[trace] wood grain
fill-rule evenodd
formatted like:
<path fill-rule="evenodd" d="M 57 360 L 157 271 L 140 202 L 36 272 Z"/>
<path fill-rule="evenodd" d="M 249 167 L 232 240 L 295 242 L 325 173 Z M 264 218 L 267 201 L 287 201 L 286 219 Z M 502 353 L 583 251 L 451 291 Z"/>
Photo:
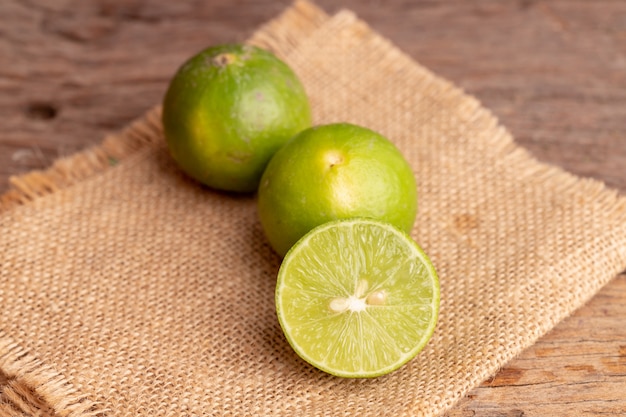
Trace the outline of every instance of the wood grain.
<path fill-rule="evenodd" d="M 562 167 L 578 175 L 594 177 L 626 193 L 626 2 L 619 0 L 477 0 L 473 1 L 391 0 L 320 0 L 316 2 L 330 13 L 348 7 L 419 62 L 476 96 L 502 120 L 519 142 L 541 160 Z M 100 142 L 105 135 L 118 130 L 160 101 L 170 77 L 183 60 L 208 44 L 243 40 L 257 27 L 289 5 L 289 1 L 238 0 L 234 1 L 50 0 L 3 0 L 0 4 L 0 193 L 7 190 L 10 176 L 47 167 L 53 160 Z M 467 396 L 446 416 L 559 416 L 626 415 L 626 275 L 622 274 L 605 287 L 595 298 Z"/>

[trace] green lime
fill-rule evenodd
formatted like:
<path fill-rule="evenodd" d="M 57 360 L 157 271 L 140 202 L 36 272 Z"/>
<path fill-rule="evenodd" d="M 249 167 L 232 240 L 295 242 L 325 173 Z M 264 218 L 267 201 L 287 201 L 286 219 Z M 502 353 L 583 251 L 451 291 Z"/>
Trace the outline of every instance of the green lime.
<path fill-rule="evenodd" d="M 266 164 L 274 153 L 292 136 L 311 125 L 310 107 L 304 88 L 294 72 L 285 63 L 269 52 L 253 46 L 235 44 L 210 47 L 194 56 L 181 66 L 171 81 L 163 102 L 162 117 L 165 137 L 173 158 L 187 174 L 204 184 L 217 189 L 242 192 L 255 191 Z"/>
<path fill-rule="evenodd" d="M 299 356 L 317 368 L 337 376 L 358 378 L 375 377 L 394 371 L 417 355 L 427 343 L 435 329 L 439 308 L 439 285 L 436 271 L 425 253 L 408 235 L 390 224 L 368 219 L 349 219 L 326 223 L 314 229 L 294 245 L 284 259 L 278 274 L 276 293 L 276 309 L 280 324 L 289 343 Z"/>
<path fill-rule="evenodd" d="M 271 245 L 280 255 L 284 255 L 299 238 L 315 227 L 332 220 L 356 217 L 366 217 L 388 222 L 409 233 L 414 223 L 417 209 L 417 188 L 412 168 L 394 144 L 383 136 L 367 128 L 347 123 L 337 123 L 310 128 L 298 134 L 284 145 L 271 159 L 262 177 L 258 194 L 258 206 L 261 223 Z"/>

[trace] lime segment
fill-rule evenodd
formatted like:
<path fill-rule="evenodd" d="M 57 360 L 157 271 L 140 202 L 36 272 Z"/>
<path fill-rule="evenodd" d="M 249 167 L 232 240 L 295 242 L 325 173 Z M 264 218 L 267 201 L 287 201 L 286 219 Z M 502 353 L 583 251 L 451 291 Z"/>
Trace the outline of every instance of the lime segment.
<path fill-rule="evenodd" d="M 351 219 L 330 222 L 317 227 L 300 239 L 286 255 L 278 273 L 276 293 L 276 306 L 278 319 L 288 341 L 297 354 L 315 367 L 336 376 L 358 378 L 376 377 L 394 371 L 417 355 L 427 343 L 435 329 L 439 307 L 439 283 L 435 269 L 425 253 L 406 233 L 387 223 L 368 219 Z"/>

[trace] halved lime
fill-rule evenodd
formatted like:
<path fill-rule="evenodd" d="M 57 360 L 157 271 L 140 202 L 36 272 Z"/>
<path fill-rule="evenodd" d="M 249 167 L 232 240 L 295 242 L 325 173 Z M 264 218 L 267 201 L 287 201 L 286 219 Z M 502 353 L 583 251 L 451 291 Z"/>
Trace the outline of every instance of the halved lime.
<path fill-rule="evenodd" d="M 323 371 L 340 377 L 363 378 L 381 376 L 397 369 L 417 355 L 431 338 L 437 322 L 439 307 L 439 282 L 435 269 L 426 254 L 409 235 L 390 224 L 371 219 L 349 219 L 330 222 L 317 227 L 300 239 L 286 255 L 278 273 L 276 293 L 276 306 L 279 322 L 290 345 L 301 358 Z"/>

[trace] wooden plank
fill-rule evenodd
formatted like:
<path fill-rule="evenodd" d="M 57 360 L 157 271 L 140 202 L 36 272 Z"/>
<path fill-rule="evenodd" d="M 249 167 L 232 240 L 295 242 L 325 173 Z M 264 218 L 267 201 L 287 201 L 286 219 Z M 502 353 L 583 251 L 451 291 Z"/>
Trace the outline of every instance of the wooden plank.
<path fill-rule="evenodd" d="M 561 323 L 534 345 L 504 367 L 500 372 L 467 395 L 454 409 L 447 413 L 446 417 L 474 416 L 479 417 L 508 416 L 589 416 L 606 415 L 615 416 L 626 415 L 626 327 L 623 322 L 626 315 L 626 275 L 622 274 L 573 315 Z"/>
<path fill-rule="evenodd" d="M 317 3 L 331 13 L 349 7 L 374 28 L 422 64 L 473 94 L 495 113 L 519 141 L 540 160 L 560 166 L 576 174 L 594 177 L 626 193 L 626 2 L 619 0 L 480 0 L 473 1 L 321 0 Z M 285 0 L 196 1 L 136 0 L 3 0 L 0 6 L 0 193 L 7 189 L 9 176 L 49 166 L 53 160 L 100 142 L 105 135 L 118 130 L 160 101 L 169 79 L 182 60 L 209 44 L 244 40 L 256 27 L 291 4 Z M 462 400 L 447 416 L 626 415 L 626 313 L 626 275 L 622 274 L 577 312 Z"/>

